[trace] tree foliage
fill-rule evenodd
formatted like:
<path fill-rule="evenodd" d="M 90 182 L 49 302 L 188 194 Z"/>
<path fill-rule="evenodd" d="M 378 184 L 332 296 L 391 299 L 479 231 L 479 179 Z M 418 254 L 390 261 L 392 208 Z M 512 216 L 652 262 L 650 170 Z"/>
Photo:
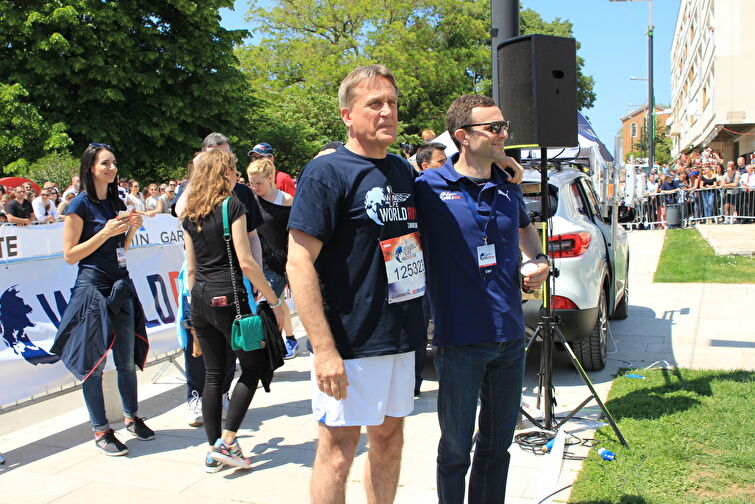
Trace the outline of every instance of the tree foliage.
<path fill-rule="evenodd" d="M 88 142 L 107 142 L 114 146 L 121 170 L 131 175 L 144 175 L 154 179 L 187 160 L 208 132 L 218 130 L 233 134 L 242 133 L 245 104 L 244 81 L 232 51 L 234 43 L 240 43 L 246 31 L 227 31 L 220 26 L 218 8 L 232 6 L 232 0 L 123 0 L 106 2 L 91 0 L 25 0 L 21 1 L 0 1 L 0 83 L 22 86 L 28 93 L 24 101 L 42 117 L 35 120 L 40 124 L 66 124 L 68 133 L 74 142 L 73 151 L 78 154 Z"/>
<path fill-rule="evenodd" d="M 396 74 L 400 88 L 400 141 L 418 142 L 418 133 L 426 126 L 442 132 L 447 107 L 460 93 L 490 93 L 490 0 L 279 0 L 268 8 L 252 0 L 247 17 L 262 40 L 255 45 L 241 45 L 247 31 L 222 29 L 218 9 L 233 6 L 233 0 L 0 0 L 0 171 L 24 175 L 33 166 L 55 166 L 57 156 L 78 155 L 88 142 L 106 142 L 114 146 L 121 173 L 150 182 L 181 174 L 204 135 L 215 130 L 228 135 L 240 157 L 257 142 L 266 141 L 275 147 L 278 166 L 295 175 L 324 143 L 345 137 L 336 99 L 338 83 L 355 65 L 382 62 Z M 571 23 L 559 20 L 546 24 L 535 12 L 524 9 L 521 14 L 522 32 L 571 36 Z M 579 72 L 580 106 L 588 109 L 593 103 L 592 79 Z"/>
<path fill-rule="evenodd" d="M 79 160 L 73 157 L 68 152 L 56 152 L 48 154 L 32 163 L 28 169 L 28 177 L 41 185 L 43 182 L 50 181 L 55 183 L 58 188 L 65 189 L 70 184 L 72 175 L 78 174 L 80 164 Z"/>
<path fill-rule="evenodd" d="M 654 130 L 654 163 L 660 165 L 669 163 L 674 159 L 671 155 L 672 141 L 668 134 L 669 128 L 659 120 L 658 116 L 654 116 L 655 127 Z M 633 154 L 637 157 L 643 157 L 647 160 L 649 147 L 647 125 L 647 118 L 645 118 L 637 141 L 632 146 L 632 152 L 627 154 Z"/>
<path fill-rule="evenodd" d="M 259 2 L 251 1 L 247 19 L 253 26 L 252 31 L 263 37 L 256 45 L 246 45 L 236 50 L 242 67 L 253 89 L 264 89 L 270 92 L 269 107 L 285 106 L 293 94 L 301 97 L 302 93 L 335 96 L 340 82 L 354 66 L 378 62 L 384 64 L 395 73 L 400 89 L 400 118 L 402 122 L 399 140 L 412 139 L 425 127 L 443 131 L 446 108 L 462 93 L 491 94 L 490 1 L 454 0 L 279 0 L 271 7 L 261 6 Z M 527 9 L 521 11 L 521 30 L 523 34 L 540 33 L 572 37 L 572 24 L 559 19 L 547 24 L 535 11 Z M 580 108 L 590 108 L 595 100 L 592 78 L 581 73 L 582 59 L 578 57 L 578 101 Z M 341 125 L 336 112 L 330 122 Z M 275 144 L 275 137 L 260 138 Z"/>
<path fill-rule="evenodd" d="M 42 156 L 47 152 L 65 149 L 71 145 L 72 141 L 66 132 L 66 125 L 62 123 L 49 124 L 42 116 L 37 107 L 28 102 L 29 93 L 19 84 L 8 85 L 0 83 L 0 167 L 7 166 L 15 162 L 17 166 L 25 166 L 29 162 L 18 160 L 35 159 Z"/>

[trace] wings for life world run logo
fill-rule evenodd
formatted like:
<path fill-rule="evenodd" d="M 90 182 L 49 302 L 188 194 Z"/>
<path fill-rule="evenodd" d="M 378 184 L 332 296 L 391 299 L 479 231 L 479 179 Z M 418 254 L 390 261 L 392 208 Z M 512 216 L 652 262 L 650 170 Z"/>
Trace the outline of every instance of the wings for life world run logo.
<path fill-rule="evenodd" d="M 385 187 L 375 187 L 367 191 L 365 198 L 365 210 L 368 216 L 377 224 L 381 226 L 388 222 L 404 221 L 416 219 L 416 209 L 412 207 L 401 206 L 400 204 L 410 198 L 410 193 L 394 193 L 390 185 Z"/>
<path fill-rule="evenodd" d="M 24 330 L 35 326 L 27 316 L 34 310 L 26 304 L 19 294 L 15 284 L 0 294 L 0 329 L 4 343 L 17 354 L 32 364 L 51 363 L 58 361 L 58 356 L 49 353 L 32 342 Z"/>
<path fill-rule="evenodd" d="M 414 259 L 418 256 L 419 247 L 416 241 L 412 240 L 403 240 L 400 244 L 395 250 L 394 255 L 395 260 L 399 263 L 403 263 L 406 261 L 410 261 Z"/>

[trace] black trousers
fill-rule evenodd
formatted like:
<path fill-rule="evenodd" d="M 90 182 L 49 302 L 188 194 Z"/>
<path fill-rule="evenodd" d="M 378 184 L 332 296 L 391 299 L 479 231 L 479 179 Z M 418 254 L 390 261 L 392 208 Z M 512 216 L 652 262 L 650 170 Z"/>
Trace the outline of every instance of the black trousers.
<path fill-rule="evenodd" d="M 196 282 L 192 291 L 191 317 L 192 325 L 197 335 L 205 365 L 205 382 L 202 398 L 202 410 L 208 443 L 213 444 L 221 436 L 222 394 L 229 352 L 233 352 L 230 346 L 231 327 L 236 314 L 233 292 L 227 283 L 219 284 Z M 255 393 L 262 372 L 268 365 L 267 350 L 261 349 L 249 352 L 243 351 L 235 351 L 241 370 L 241 375 L 233 391 L 225 423 L 225 430 L 237 432 Z M 241 314 L 250 313 L 246 291 L 242 287 L 238 290 Z M 227 296 L 228 306 L 212 306 L 211 299 L 219 296 Z"/>

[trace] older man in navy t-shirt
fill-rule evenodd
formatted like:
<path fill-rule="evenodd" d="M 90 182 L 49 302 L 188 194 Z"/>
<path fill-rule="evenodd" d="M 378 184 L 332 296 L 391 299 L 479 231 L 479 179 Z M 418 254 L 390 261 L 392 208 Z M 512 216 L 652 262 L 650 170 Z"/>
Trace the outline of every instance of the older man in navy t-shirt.
<path fill-rule="evenodd" d="M 311 160 L 299 182 L 289 222 L 290 239 L 287 272 L 300 318 L 313 346 L 312 399 L 314 417 L 319 423 L 319 439 L 311 483 L 311 502 L 342 503 L 345 499 L 345 483 L 359 442 L 361 426 L 367 426 L 369 453 L 365 474 L 365 487 L 370 502 L 393 502 L 397 487 L 403 441 L 403 418 L 413 411 L 414 350 L 424 343 L 421 297 L 424 293 L 424 266 L 412 193 L 413 171 L 406 161 L 386 151 L 395 140 L 398 126 L 397 91 L 393 75 L 381 64 L 357 68 L 342 81 L 339 91 L 342 118 L 348 130 L 348 141 L 334 153 Z"/>

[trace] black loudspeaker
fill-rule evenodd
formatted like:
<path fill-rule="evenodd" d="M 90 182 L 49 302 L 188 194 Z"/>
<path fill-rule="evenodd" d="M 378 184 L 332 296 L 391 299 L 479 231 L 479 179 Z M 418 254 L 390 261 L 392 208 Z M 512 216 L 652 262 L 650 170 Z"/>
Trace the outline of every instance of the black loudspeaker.
<path fill-rule="evenodd" d="M 575 39 L 536 34 L 513 38 L 503 42 L 497 47 L 498 69 L 498 103 L 506 119 L 512 122 L 507 148 L 541 147 L 572 147 L 578 145 L 577 130 L 576 61 L 576 46 Z"/>

